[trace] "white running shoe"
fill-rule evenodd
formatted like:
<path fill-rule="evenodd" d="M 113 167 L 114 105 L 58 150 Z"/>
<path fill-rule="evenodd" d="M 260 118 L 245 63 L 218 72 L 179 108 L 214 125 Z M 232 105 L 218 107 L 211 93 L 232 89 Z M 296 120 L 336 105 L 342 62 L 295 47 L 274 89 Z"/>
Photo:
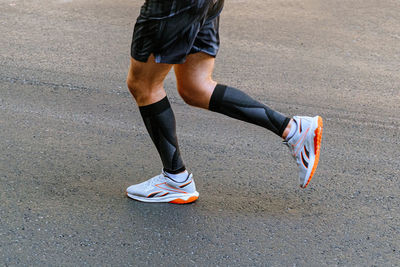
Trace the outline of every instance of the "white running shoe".
<path fill-rule="evenodd" d="M 323 127 L 323 121 L 320 116 L 312 117 L 308 117 L 294 116 L 292 119 L 296 121 L 298 129 L 294 135 L 287 141 L 283 141 L 287 145 L 299 168 L 299 177 L 300 187 L 305 188 L 307 187 L 313 176 L 317 167 L 319 161 L 320 151 L 320 147 L 322 135 Z"/>
<path fill-rule="evenodd" d="M 187 178 L 184 182 L 180 183 L 174 181 L 163 171 L 161 174 L 139 184 L 133 185 L 127 188 L 126 192 L 127 196 L 135 200 L 146 202 L 167 202 L 177 204 L 184 204 L 193 202 L 197 200 L 200 194 L 196 190 L 195 185 L 192 174 L 189 174 Z"/>

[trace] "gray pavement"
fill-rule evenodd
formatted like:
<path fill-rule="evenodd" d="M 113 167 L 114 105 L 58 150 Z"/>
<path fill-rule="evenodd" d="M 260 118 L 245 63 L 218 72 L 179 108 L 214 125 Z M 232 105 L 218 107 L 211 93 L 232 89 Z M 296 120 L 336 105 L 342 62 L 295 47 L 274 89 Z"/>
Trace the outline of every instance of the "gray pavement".
<path fill-rule="evenodd" d="M 159 173 L 161 164 L 136 107 L 125 86 L 132 29 L 142 1 L 104 0 L 0 0 L 0 265 L 80 265 L 204 265 L 317 266 L 325 265 L 368 266 L 400 266 L 400 139 L 400 2 L 396 0 L 331 0 L 227 0 L 221 23 L 221 48 L 216 64 L 215 77 L 218 81 L 240 88 L 266 104 L 288 115 L 321 115 L 325 120 L 321 160 L 315 177 L 305 191 L 298 187 L 296 168 L 290 155 L 277 137 L 266 130 L 185 105 L 176 92 L 173 73 L 166 80 L 166 88 L 175 112 L 181 148 L 186 164 L 194 174 L 201 198 L 192 205 L 146 204 L 125 198 L 124 188 Z"/>

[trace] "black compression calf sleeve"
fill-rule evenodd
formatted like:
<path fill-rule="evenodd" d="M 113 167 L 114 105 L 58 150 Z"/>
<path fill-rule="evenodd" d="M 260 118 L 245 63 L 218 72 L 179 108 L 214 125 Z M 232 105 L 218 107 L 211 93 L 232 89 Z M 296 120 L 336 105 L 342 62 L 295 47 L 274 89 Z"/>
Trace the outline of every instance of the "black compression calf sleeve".
<path fill-rule="evenodd" d="M 176 135 L 176 124 L 174 115 L 167 97 L 166 97 L 158 102 L 145 106 L 138 107 L 143 119 L 148 132 L 158 151 L 162 161 L 164 168 L 168 173 L 175 174 L 184 171 L 185 167 L 181 158 Z"/>
<path fill-rule="evenodd" d="M 218 84 L 215 88 L 210 100 L 209 106 L 209 110 L 227 115 L 227 116 L 244 121 L 261 126 L 272 131 L 281 137 L 290 120 L 291 119 L 275 111 L 253 99 L 243 92 L 237 89 L 223 85 Z"/>

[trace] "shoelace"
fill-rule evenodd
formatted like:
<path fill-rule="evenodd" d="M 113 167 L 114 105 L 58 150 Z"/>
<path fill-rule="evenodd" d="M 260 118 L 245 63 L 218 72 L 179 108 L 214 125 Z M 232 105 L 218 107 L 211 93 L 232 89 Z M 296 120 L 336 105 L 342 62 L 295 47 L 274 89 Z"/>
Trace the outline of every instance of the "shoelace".
<path fill-rule="evenodd" d="M 149 185 L 149 186 L 153 186 L 157 184 L 162 182 L 162 180 L 161 175 L 163 178 L 163 173 L 157 176 L 152 178 L 149 182 L 150 182 Z"/>

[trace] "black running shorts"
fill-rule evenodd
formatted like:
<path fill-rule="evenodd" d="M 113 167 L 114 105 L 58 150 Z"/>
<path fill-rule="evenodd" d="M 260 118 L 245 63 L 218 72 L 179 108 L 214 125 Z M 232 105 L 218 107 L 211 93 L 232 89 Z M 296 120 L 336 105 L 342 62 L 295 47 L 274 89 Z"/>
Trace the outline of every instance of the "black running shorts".
<path fill-rule="evenodd" d="M 134 29 L 131 48 L 131 56 L 135 59 L 142 62 L 147 62 L 148 57 L 153 54 L 157 63 L 179 64 L 184 62 L 187 55 L 192 53 L 203 52 L 214 57 L 216 56 L 219 48 L 219 15 L 223 7 L 224 0 L 146 0 L 142 7 Z"/>

